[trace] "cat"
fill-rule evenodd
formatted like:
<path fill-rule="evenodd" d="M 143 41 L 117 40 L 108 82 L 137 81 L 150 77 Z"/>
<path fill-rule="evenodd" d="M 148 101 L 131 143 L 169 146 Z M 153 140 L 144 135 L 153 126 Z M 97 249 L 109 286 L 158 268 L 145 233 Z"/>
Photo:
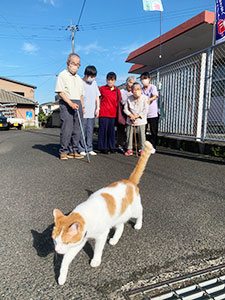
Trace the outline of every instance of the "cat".
<path fill-rule="evenodd" d="M 84 202 L 80 204 L 66 217 L 59 209 L 54 209 L 53 213 L 55 225 L 53 229 L 52 236 L 55 246 L 55 253 L 64 254 L 60 270 L 58 281 L 60 285 L 64 284 L 66 280 L 69 266 L 71 262 L 77 254 L 84 246 L 88 239 L 95 239 L 94 255 L 90 263 L 92 267 L 96 267 L 100 266 L 103 249 L 107 239 L 110 229 L 114 227 L 115 231 L 114 236 L 109 240 L 109 244 L 116 245 L 122 235 L 124 228 L 124 224 L 131 218 L 135 218 L 136 222 L 134 228 L 138 230 L 142 228 L 142 217 L 143 211 L 139 189 L 137 186 L 143 173 L 148 160 L 153 148 L 150 142 L 145 141 L 145 149 L 141 155 L 136 166 L 128 180 L 123 180 L 115 182 L 106 187 L 104 187 L 94 193 Z"/>

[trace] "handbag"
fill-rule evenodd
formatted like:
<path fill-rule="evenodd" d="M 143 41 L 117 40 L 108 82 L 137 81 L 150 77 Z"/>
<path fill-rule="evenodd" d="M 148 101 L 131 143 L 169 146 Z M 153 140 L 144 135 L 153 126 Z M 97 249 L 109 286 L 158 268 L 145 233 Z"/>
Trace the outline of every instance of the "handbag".
<path fill-rule="evenodd" d="M 125 125 L 126 123 L 126 115 L 123 111 L 123 104 L 122 104 L 120 100 L 119 102 L 119 97 L 118 88 L 117 91 L 117 115 L 116 120 L 117 124 L 121 125 Z"/>

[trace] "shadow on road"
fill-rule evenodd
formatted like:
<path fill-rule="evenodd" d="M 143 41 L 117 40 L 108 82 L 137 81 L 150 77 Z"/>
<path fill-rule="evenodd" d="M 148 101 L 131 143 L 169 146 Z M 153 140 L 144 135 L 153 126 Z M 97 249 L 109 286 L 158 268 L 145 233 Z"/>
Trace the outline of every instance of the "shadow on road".
<path fill-rule="evenodd" d="M 54 244 L 51 236 L 54 224 L 51 224 L 41 233 L 36 232 L 38 231 L 32 230 L 31 229 L 31 233 L 33 237 L 33 246 L 36 250 L 37 251 L 37 255 L 41 257 L 45 257 L 51 253 L 54 252 Z"/>
<path fill-rule="evenodd" d="M 37 149 L 52 155 L 56 157 L 60 156 L 59 155 L 59 144 L 49 144 L 45 145 L 39 144 L 37 144 L 31 147 L 34 149 Z"/>
<path fill-rule="evenodd" d="M 22 132 L 29 133 L 40 135 L 50 136 L 57 137 L 59 138 L 59 134 L 55 134 L 49 133 L 41 132 L 41 130 L 25 130 Z"/>
<path fill-rule="evenodd" d="M 169 156 L 173 157 L 177 157 L 186 159 L 193 160 L 197 161 L 210 163 L 214 164 L 223 165 L 225 164 L 225 159 L 221 158 L 211 157 L 209 158 L 202 155 L 201 156 L 197 154 L 186 153 L 178 152 L 173 152 L 169 150 L 168 151 L 164 150 L 157 150 L 157 154 Z"/>

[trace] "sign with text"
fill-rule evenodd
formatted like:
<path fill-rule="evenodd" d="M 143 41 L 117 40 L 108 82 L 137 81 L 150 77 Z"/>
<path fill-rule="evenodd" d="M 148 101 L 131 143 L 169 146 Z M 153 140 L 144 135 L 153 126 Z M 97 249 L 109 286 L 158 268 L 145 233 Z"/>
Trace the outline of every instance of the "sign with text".
<path fill-rule="evenodd" d="M 225 0 L 216 0 L 216 44 L 221 43 L 219 42 L 225 41 Z"/>

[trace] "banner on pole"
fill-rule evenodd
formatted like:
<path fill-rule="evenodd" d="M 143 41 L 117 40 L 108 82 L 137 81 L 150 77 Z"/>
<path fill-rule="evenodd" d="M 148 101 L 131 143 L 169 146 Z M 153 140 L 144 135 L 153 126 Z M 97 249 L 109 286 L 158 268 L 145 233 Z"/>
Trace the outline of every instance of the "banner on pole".
<path fill-rule="evenodd" d="M 219 42 L 225 41 L 225 0 L 216 0 L 216 44 L 221 43 Z"/>
<path fill-rule="evenodd" d="M 145 11 L 163 11 L 163 8 L 161 0 L 143 0 L 143 7 Z"/>

